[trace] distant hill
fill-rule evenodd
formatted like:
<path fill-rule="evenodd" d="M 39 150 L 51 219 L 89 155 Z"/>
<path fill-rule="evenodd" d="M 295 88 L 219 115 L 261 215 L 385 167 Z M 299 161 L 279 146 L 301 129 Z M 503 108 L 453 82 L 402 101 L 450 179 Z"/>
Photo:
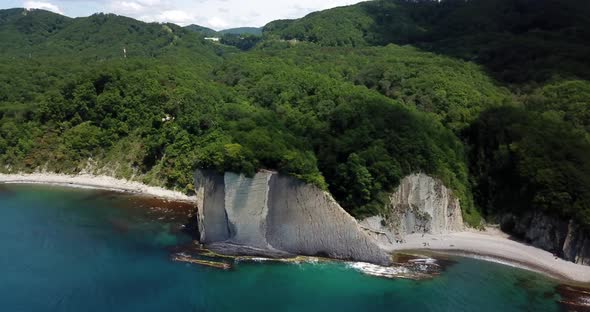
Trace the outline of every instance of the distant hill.
<path fill-rule="evenodd" d="M 236 28 L 226 29 L 219 32 L 219 33 L 224 34 L 248 35 L 254 35 L 258 36 L 262 35 L 262 28 L 254 27 L 239 27 L 241 28 Z"/>
<path fill-rule="evenodd" d="M 212 46 L 194 33 L 174 24 L 145 23 L 131 18 L 110 14 L 95 14 L 89 17 L 71 18 L 47 11 L 41 10 L 12 9 L 8 10 L 0 10 L 0 55 L 16 57 L 64 56 L 71 56 L 89 59 L 100 59 L 134 57 L 153 57 L 171 53 L 177 56 L 189 54 L 191 50 L 201 57 L 214 57 L 214 52 Z"/>
<path fill-rule="evenodd" d="M 2 39 L 0 42 L 0 54 L 5 55 L 17 51 L 30 52 L 30 46 L 42 43 L 57 32 L 61 30 L 72 22 L 71 18 L 59 15 L 48 11 L 38 10 L 29 11 L 22 9 L 10 9 L 6 10 L 0 10 L 0 36 Z"/>
<path fill-rule="evenodd" d="M 194 24 L 190 24 L 192 25 L 185 26 L 184 28 L 191 31 L 200 33 L 205 36 L 208 37 L 212 37 L 219 36 L 219 32 L 216 31 L 210 28 Z"/>
<path fill-rule="evenodd" d="M 193 24 L 185 27 L 184 28 L 190 31 L 198 33 L 206 37 L 216 37 L 221 38 L 219 42 L 227 46 L 234 46 L 241 50 L 246 51 L 254 47 L 262 38 L 262 29 L 253 27 L 245 27 L 222 30 L 218 32 L 206 27 Z"/>
<path fill-rule="evenodd" d="M 227 34 L 236 35 L 249 35 L 262 36 L 262 28 L 252 27 L 243 27 L 227 29 L 219 31 L 214 30 L 206 27 L 193 24 L 189 25 L 184 27 L 184 28 L 191 31 L 199 33 L 207 37 L 220 37 Z"/>

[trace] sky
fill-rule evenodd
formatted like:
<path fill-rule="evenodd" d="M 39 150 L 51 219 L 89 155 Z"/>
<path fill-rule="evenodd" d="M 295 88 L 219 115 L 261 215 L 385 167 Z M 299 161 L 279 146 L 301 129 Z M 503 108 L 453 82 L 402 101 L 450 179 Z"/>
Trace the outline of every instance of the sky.
<path fill-rule="evenodd" d="M 218 30 L 246 26 L 260 27 L 273 20 L 302 17 L 311 12 L 361 2 L 360 0 L 191 0 L 52 0 L 0 0 L 0 9 L 20 7 L 44 9 L 72 17 L 88 16 L 98 12 L 118 14 L 131 17 L 148 22 L 169 22 L 181 25 L 195 24 L 212 28 Z"/>

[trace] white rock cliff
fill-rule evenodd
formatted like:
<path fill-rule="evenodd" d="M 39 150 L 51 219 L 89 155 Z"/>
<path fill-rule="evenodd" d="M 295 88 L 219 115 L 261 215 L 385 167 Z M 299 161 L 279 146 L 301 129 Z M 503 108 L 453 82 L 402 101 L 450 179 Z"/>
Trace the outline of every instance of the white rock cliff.
<path fill-rule="evenodd" d="M 205 244 L 224 243 L 247 246 L 271 253 L 282 252 L 305 255 L 320 255 L 338 259 L 361 261 L 385 265 L 390 264 L 390 255 L 378 246 L 377 242 L 363 231 L 355 219 L 340 207 L 330 194 L 316 187 L 273 172 L 259 172 L 252 179 L 232 173 L 219 174 L 211 171 L 198 171 L 195 175 L 195 183 L 198 201 L 198 225 L 200 241 Z"/>
<path fill-rule="evenodd" d="M 424 174 L 413 174 L 403 179 L 398 188 L 390 197 L 390 204 L 387 210 L 386 221 L 392 231 L 399 236 L 415 233 L 442 234 L 461 231 L 464 229 L 462 215 L 459 200 L 452 195 L 452 191 L 446 188 L 441 181 Z"/>
<path fill-rule="evenodd" d="M 396 249 L 398 242 L 402 241 L 406 235 L 418 233 L 431 234 L 443 234 L 462 231 L 464 227 L 459 200 L 453 196 L 452 191 L 446 188 L 441 181 L 424 174 L 413 174 L 403 179 L 395 192 L 389 197 L 390 201 L 383 216 L 375 216 L 365 219 L 360 223 L 367 233 L 375 239 L 383 249 L 390 250 Z"/>

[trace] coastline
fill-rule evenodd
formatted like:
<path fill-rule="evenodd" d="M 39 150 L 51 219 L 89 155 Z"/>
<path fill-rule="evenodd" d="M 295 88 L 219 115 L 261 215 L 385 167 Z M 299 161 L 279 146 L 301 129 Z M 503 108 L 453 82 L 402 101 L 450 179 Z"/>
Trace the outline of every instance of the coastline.
<path fill-rule="evenodd" d="M 406 237 L 404 243 L 389 248 L 391 252 L 425 253 L 454 255 L 498 263 L 540 273 L 564 282 L 585 285 L 590 284 L 590 266 L 581 265 L 558 258 L 549 252 L 533 246 L 511 239 L 509 235 L 504 233 L 497 229 L 488 228 L 484 231 L 469 231 L 437 235 L 429 235 L 413 234 Z"/>
<path fill-rule="evenodd" d="M 139 182 L 125 180 L 103 175 L 94 175 L 88 174 L 70 175 L 53 173 L 7 174 L 0 173 L 0 184 L 35 184 L 52 185 L 79 188 L 89 188 L 141 195 L 150 196 L 166 200 L 195 203 L 196 197 L 186 195 L 180 192 L 175 191 L 153 186 L 149 186 Z"/>
<path fill-rule="evenodd" d="M 479 259 L 516 267 L 544 274 L 552 278 L 570 283 L 581 284 L 590 284 L 590 266 L 579 265 L 556 257 L 551 253 L 524 243 L 513 240 L 506 234 L 497 229 L 487 228 L 486 231 L 478 231 L 474 230 L 454 233 L 434 235 L 413 234 L 406 236 L 403 243 L 381 245 L 386 250 L 392 253 L 445 254 Z M 150 186 L 137 182 L 114 178 L 109 176 L 85 174 L 72 175 L 49 173 L 15 174 L 0 174 L 0 184 L 37 184 L 63 186 L 67 187 L 99 189 L 153 197 L 166 200 L 192 203 L 196 202 L 196 196 L 188 196 L 182 193 L 158 187 Z"/>

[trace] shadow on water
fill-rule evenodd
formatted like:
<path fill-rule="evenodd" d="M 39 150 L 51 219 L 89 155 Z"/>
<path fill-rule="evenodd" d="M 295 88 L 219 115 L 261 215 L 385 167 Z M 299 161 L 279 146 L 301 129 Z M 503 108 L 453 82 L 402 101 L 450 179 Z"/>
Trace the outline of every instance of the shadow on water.
<path fill-rule="evenodd" d="M 80 199 L 80 202 L 85 203 L 103 202 L 108 204 L 108 207 L 112 208 L 125 210 L 135 215 L 144 215 L 155 221 L 162 223 L 170 223 L 172 233 L 177 234 L 182 232 L 186 234 L 192 234 L 186 229 L 194 213 L 196 208 L 193 203 L 178 201 L 168 200 L 151 196 L 105 190 L 94 190 Z M 121 233 L 127 233 L 130 227 L 129 220 L 112 217 L 110 221 L 113 227 Z"/>
<path fill-rule="evenodd" d="M 541 302 L 545 300 L 551 300 L 559 303 L 559 297 L 557 293 L 553 287 L 539 287 L 542 285 L 547 283 L 541 276 L 534 274 L 530 274 L 532 275 L 520 276 L 515 279 L 514 284 L 515 287 L 525 290 L 526 294 L 526 302 L 530 305 L 537 302 Z"/>
<path fill-rule="evenodd" d="M 8 185 L 1 183 L 0 184 L 0 196 L 4 197 L 13 196 L 15 195 L 15 193 Z"/>

